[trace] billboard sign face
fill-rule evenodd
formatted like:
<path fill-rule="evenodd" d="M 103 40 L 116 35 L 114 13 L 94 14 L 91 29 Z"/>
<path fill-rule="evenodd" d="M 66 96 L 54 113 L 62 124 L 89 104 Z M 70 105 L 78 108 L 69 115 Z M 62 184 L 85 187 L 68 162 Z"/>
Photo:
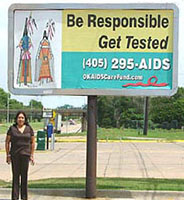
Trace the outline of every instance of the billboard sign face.
<path fill-rule="evenodd" d="M 11 92 L 17 94 L 38 95 L 113 95 L 160 96 L 164 95 L 169 96 L 173 94 L 177 91 L 177 51 L 178 41 L 177 37 L 178 33 L 178 10 L 176 6 L 172 4 L 110 4 L 112 5 L 105 4 L 36 4 L 15 4 L 10 7 L 9 12 L 9 47 L 9 88 Z"/>

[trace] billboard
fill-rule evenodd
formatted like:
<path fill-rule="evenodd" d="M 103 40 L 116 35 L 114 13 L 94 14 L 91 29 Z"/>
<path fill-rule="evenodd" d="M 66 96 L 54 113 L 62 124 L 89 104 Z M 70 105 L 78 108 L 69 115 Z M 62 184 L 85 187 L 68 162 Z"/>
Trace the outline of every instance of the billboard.
<path fill-rule="evenodd" d="M 10 91 L 15 94 L 38 95 L 115 95 L 168 96 L 172 95 L 177 91 L 178 29 L 178 8 L 173 4 L 13 4 L 9 10 L 9 64 L 8 81 Z"/>

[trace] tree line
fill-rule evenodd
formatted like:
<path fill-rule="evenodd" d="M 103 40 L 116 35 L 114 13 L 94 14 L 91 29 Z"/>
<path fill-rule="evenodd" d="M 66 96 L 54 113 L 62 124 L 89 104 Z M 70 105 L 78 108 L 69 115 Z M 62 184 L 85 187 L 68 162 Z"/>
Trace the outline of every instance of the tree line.
<path fill-rule="evenodd" d="M 32 99 L 29 103 L 29 105 L 24 105 L 23 103 L 11 98 L 11 94 L 6 92 L 1 88 L 0 89 L 0 108 L 2 111 L 0 114 L 0 122 L 7 120 L 7 113 L 10 110 L 22 110 L 29 111 L 28 114 L 28 118 L 33 118 L 31 119 L 40 121 L 42 116 L 38 112 L 34 112 L 34 110 L 38 110 L 42 111 L 43 107 L 42 103 L 39 101 L 34 100 Z M 10 112 L 9 113 L 9 120 L 12 121 L 14 120 L 15 116 L 16 113 Z M 4 111 L 6 111 L 6 112 L 2 112 Z"/>
<path fill-rule="evenodd" d="M 112 127 L 121 128 L 119 127 L 132 128 L 143 128 L 144 118 L 144 103 L 145 97 L 128 97 L 124 96 L 120 97 L 114 96 L 99 96 L 97 102 L 98 100 L 98 125 L 101 127 L 105 127 L 107 128 Z M 181 128 L 184 124 L 184 88 L 178 88 L 177 92 L 174 96 L 170 97 L 149 97 L 149 128 L 163 128 L 167 129 L 176 128 Z"/>
<path fill-rule="evenodd" d="M 113 127 L 118 128 L 124 127 L 125 128 L 143 128 L 144 118 L 144 109 L 145 97 L 131 97 L 123 96 L 119 97 L 115 96 L 98 96 L 97 100 L 98 112 L 98 125 L 101 127 L 109 128 Z M 184 88 L 178 88 L 177 92 L 174 96 L 170 97 L 149 97 L 149 128 L 164 128 L 168 129 L 173 128 L 181 128 L 184 124 Z M 38 101 L 32 99 L 29 103 L 29 105 L 24 105 L 23 103 L 11 98 L 11 94 L 7 93 L 0 87 L 0 108 L 5 110 L 9 109 L 24 110 L 38 110 L 42 111 L 43 107 L 42 102 Z M 37 114 L 33 112 L 29 113 L 29 117 L 37 120 L 41 120 L 41 114 Z M 66 103 L 65 105 L 61 106 L 55 109 L 74 109 L 75 107 Z M 0 112 L 0 121 L 6 120 L 7 114 Z M 87 109 L 87 105 L 83 105 L 80 109 Z M 9 120 L 14 119 L 14 115 L 12 115 Z"/>

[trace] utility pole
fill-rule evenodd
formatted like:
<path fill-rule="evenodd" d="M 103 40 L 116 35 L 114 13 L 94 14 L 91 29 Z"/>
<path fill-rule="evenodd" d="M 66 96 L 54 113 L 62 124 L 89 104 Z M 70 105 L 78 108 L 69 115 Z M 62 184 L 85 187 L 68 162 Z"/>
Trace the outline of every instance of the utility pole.
<path fill-rule="evenodd" d="M 9 123 L 9 92 L 7 95 L 7 123 Z"/>
<path fill-rule="evenodd" d="M 33 104 L 32 106 L 32 100 L 30 101 L 31 107 L 31 115 L 30 120 L 32 123 L 32 108 Z"/>
<path fill-rule="evenodd" d="M 145 97 L 144 108 L 144 127 L 143 134 L 146 135 L 147 135 L 148 129 L 148 116 L 149 102 L 149 97 Z"/>

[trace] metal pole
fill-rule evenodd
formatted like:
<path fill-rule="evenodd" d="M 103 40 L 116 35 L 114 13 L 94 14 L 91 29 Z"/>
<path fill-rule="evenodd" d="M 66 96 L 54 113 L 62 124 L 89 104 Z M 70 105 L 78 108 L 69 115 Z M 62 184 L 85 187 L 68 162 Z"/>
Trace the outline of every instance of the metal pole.
<path fill-rule="evenodd" d="M 48 121 L 49 119 L 47 117 L 47 123 L 46 121 L 47 126 L 46 130 L 47 138 L 47 151 L 49 148 L 49 142 L 48 129 Z"/>
<path fill-rule="evenodd" d="M 149 97 L 147 97 L 145 98 L 145 102 L 144 117 L 144 129 L 143 134 L 146 135 L 147 135 L 148 129 L 148 115 L 149 101 Z"/>
<path fill-rule="evenodd" d="M 83 132 L 87 130 L 86 123 L 86 113 L 83 112 L 82 114 L 81 125 L 82 123 L 81 128 L 82 126 L 81 131 L 82 132 Z"/>
<path fill-rule="evenodd" d="M 47 151 L 49 148 L 49 142 L 48 131 L 47 132 Z"/>
<path fill-rule="evenodd" d="M 7 95 L 7 123 L 9 123 L 9 92 Z"/>
<path fill-rule="evenodd" d="M 32 99 L 30 103 L 31 105 L 31 116 L 30 120 L 32 123 L 32 110 L 33 106 L 32 103 Z"/>
<path fill-rule="evenodd" d="M 86 198 L 95 198 L 96 196 L 96 169 L 97 151 L 97 96 L 88 96 L 88 117 L 87 136 L 87 148 L 86 175 Z"/>
<path fill-rule="evenodd" d="M 69 121 L 68 116 L 67 114 L 66 121 L 66 133 L 68 133 L 68 125 Z"/>

